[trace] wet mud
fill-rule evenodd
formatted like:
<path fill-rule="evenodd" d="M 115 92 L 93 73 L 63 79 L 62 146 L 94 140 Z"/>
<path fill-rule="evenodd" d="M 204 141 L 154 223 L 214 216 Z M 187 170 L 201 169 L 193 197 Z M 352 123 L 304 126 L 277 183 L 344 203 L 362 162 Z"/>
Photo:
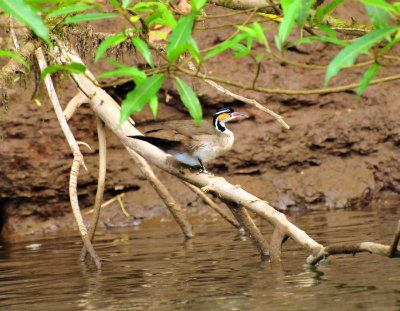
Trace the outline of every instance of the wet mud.
<path fill-rule="evenodd" d="M 280 210 L 358 208 L 368 207 L 372 201 L 379 201 L 383 192 L 400 193 L 400 112 L 398 108 L 398 94 L 400 83 L 396 81 L 368 87 L 358 102 L 354 91 L 320 95 L 298 95 L 263 94 L 232 88 L 235 93 L 254 98 L 267 107 L 282 115 L 292 129 L 286 130 L 268 115 L 218 92 L 200 81 L 186 79 L 200 96 L 206 120 L 210 120 L 216 109 L 228 105 L 251 116 L 246 120 L 229 125 L 235 135 L 235 143 L 232 151 L 208 164 L 206 168 L 258 196 Z M 73 225 L 68 194 L 68 183 L 72 157 L 43 88 L 39 88 L 40 107 L 30 100 L 34 87 L 32 76 L 16 84 L 9 94 L 10 98 L 8 107 L 1 107 L 0 142 L 0 207 L 3 237 L 20 233 L 35 233 L 70 229 Z M 131 225 L 156 215 L 168 214 L 167 209 L 130 159 L 126 151 L 108 128 L 107 172 L 105 201 L 124 193 L 123 204 L 132 217 L 127 218 L 122 212 L 117 201 L 104 208 L 100 225 L 104 227 Z M 93 150 L 82 148 L 89 171 L 81 170 L 78 190 L 81 208 L 86 212 L 94 202 L 97 180 L 98 149 L 95 118 L 87 105 L 83 105 L 69 123 L 76 138 L 89 144 Z M 262 65 L 257 85 L 283 89 L 305 89 L 322 88 L 325 74 L 323 70 L 313 71 L 287 65 L 273 60 Z M 204 66 L 204 72 L 247 83 L 254 79 L 254 63 L 248 59 L 235 59 L 223 53 Z M 166 80 L 160 93 L 160 107 L 157 121 L 188 118 L 172 80 Z M 315 46 L 304 46 L 284 52 L 286 57 L 299 62 L 326 65 L 339 50 L 319 42 Z M 204 203 L 175 178 L 155 168 L 157 174 L 184 208 L 201 209 Z M 196 31 L 195 36 L 201 48 L 225 39 L 233 30 Z M 365 67 L 344 71 L 332 80 L 331 85 L 343 85 L 361 80 Z M 66 104 L 76 93 L 75 87 L 61 76 L 57 87 L 62 104 Z M 143 111 L 133 116 L 139 127 L 153 120 L 151 113 L 147 107 Z M 89 61 L 89 68 L 97 74 L 110 68 L 104 61 L 94 64 Z M 354 3 L 344 15 L 359 16 L 362 23 L 363 11 Z M 134 63 L 143 63 L 139 56 L 121 55 L 122 60 Z M 383 66 L 380 74 L 391 75 L 398 70 L 393 66 Z M 277 25 L 271 24 L 269 36 L 273 38 Z M 113 90 L 114 96 L 124 96 Z M 222 11 L 214 8 L 214 13 Z M 232 23 L 240 18 L 234 17 Z"/>

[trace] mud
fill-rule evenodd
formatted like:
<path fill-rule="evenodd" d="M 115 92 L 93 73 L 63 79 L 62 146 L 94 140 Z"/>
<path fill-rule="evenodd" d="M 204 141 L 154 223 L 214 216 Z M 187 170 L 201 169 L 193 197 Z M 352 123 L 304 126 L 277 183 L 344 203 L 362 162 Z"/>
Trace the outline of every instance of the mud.
<path fill-rule="evenodd" d="M 400 139 L 398 99 L 399 81 L 369 87 L 357 103 L 355 92 L 349 91 L 325 95 L 293 96 L 274 94 L 263 94 L 229 88 L 242 95 L 252 97 L 284 117 L 291 129 L 287 131 L 268 115 L 248 105 L 242 104 L 198 81 L 187 80 L 200 95 L 206 119 L 210 120 L 215 109 L 224 106 L 232 106 L 252 117 L 246 120 L 229 126 L 236 136 L 234 150 L 206 165 L 208 169 L 253 193 L 281 210 L 304 209 L 364 208 L 370 206 L 371 201 L 377 202 L 385 191 L 400 193 Z M 69 210 L 68 182 L 72 156 L 43 89 L 39 88 L 41 107 L 30 100 L 34 88 L 33 75 L 10 90 L 9 107 L 1 107 L 0 182 L 0 207 L 3 237 L 20 233 L 34 233 L 69 229 L 75 225 Z M 105 201 L 125 192 L 122 203 L 132 217 L 124 216 L 117 201 L 104 208 L 100 226 L 121 226 L 137 224 L 143 219 L 168 213 L 162 202 L 140 173 L 112 132 L 108 130 L 107 175 Z M 86 212 L 94 202 L 97 180 L 97 145 L 95 118 L 88 107 L 83 105 L 69 123 L 76 138 L 89 144 L 92 151 L 82 148 L 89 171 L 81 170 L 79 178 L 79 196 L 81 208 Z M 325 71 L 311 71 L 274 61 L 263 63 L 257 84 L 270 88 L 301 89 L 322 88 Z M 246 83 L 253 80 L 255 65 L 248 59 L 234 59 L 223 53 L 205 65 L 205 72 Z M 157 121 L 188 118 L 186 111 L 180 102 L 172 80 L 166 80 L 160 95 L 160 108 Z M 303 46 L 286 52 L 284 56 L 299 62 L 327 65 L 338 50 L 318 42 L 315 47 Z M 175 178 L 155 169 L 157 174 L 182 206 L 200 213 L 204 204 Z M 195 35 L 201 48 L 225 39 L 233 30 L 197 31 Z M 360 80 L 365 68 L 342 71 L 329 85 L 343 85 Z M 62 103 L 66 104 L 76 93 L 74 86 L 61 76 L 57 87 Z M 342 16 L 360 17 L 356 21 L 362 22 L 363 7 L 353 3 L 351 7 L 346 7 Z M 153 120 L 149 108 L 133 116 L 139 126 Z M 95 65 L 90 62 L 89 66 L 96 74 L 110 67 L 102 61 Z M 389 75 L 397 72 L 396 66 L 382 67 L 381 74 Z M 271 29 L 270 40 L 276 31 L 276 24 L 267 24 Z M 122 58 L 134 62 L 142 62 L 136 56 L 133 60 L 124 54 Z M 222 9 L 213 9 L 213 13 L 219 13 Z M 233 17 L 231 23 L 241 18 Z"/>

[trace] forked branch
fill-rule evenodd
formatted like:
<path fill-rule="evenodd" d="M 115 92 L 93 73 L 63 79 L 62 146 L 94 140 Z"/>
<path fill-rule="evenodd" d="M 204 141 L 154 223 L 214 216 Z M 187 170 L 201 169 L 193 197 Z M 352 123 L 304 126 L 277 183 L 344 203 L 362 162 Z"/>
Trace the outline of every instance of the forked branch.
<path fill-rule="evenodd" d="M 70 199 L 73 212 L 76 221 L 84 244 L 87 250 L 88 250 L 98 269 L 101 269 L 101 262 L 95 251 L 89 238 L 88 233 L 83 221 L 78 202 L 77 187 L 77 181 L 79 173 L 79 169 L 81 165 L 85 167 L 84 161 L 77 142 L 74 137 L 69 127 L 65 118 L 53 84 L 50 75 L 47 75 L 44 81 L 51 101 L 61 128 L 68 142 L 74 156 L 73 163 L 71 169 L 69 191 L 70 189 Z M 41 48 L 38 48 L 35 53 L 40 69 L 43 72 L 47 66 L 47 63 Z"/>

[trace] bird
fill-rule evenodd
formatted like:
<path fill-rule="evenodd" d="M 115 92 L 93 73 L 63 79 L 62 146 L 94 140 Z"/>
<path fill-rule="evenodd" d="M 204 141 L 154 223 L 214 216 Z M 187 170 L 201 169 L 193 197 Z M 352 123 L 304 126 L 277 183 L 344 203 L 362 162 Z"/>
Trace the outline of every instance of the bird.
<path fill-rule="evenodd" d="M 127 136 L 147 142 L 172 155 L 178 161 L 192 167 L 197 166 L 201 167 L 200 173 L 212 175 L 204 166 L 204 163 L 208 162 L 229 151 L 232 147 L 234 140 L 234 134 L 226 127 L 226 123 L 239 118 L 248 118 L 248 116 L 240 112 L 236 112 L 231 108 L 225 107 L 217 110 L 213 117 L 213 124 L 203 120 L 199 126 L 196 125 L 194 120 L 175 120 L 166 122 L 159 124 L 159 127 L 148 131 L 143 135 Z"/>

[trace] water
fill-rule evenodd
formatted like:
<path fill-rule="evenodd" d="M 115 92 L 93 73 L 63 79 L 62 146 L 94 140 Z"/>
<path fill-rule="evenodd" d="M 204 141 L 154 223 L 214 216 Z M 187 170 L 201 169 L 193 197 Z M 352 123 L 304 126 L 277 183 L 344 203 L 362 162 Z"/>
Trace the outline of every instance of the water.
<path fill-rule="evenodd" d="M 400 310 L 400 259 L 390 259 L 375 255 L 365 254 L 335 256 L 332 260 L 313 267 L 304 265 L 308 253 L 290 240 L 283 246 L 284 264 L 282 268 L 272 268 L 268 262 L 262 261 L 249 240 L 223 221 L 208 217 L 194 219 L 196 238 L 186 243 L 176 225 L 168 221 L 160 224 L 148 223 L 135 227 L 101 232 L 95 245 L 100 257 L 112 261 L 104 261 L 102 272 L 97 271 L 91 263 L 84 265 L 78 259 L 81 243 L 77 235 L 48 237 L 44 238 L 34 237 L 17 242 L 0 244 L 0 310 L 215 310 Z M 342 242 L 371 241 L 389 244 L 399 215 L 398 210 L 386 208 L 375 211 L 353 211 L 319 212 L 290 216 L 291 220 L 318 241 L 327 245 Z M 271 234 L 271 228 L 267 223 L 257 220 L 264 233 Z"/>

